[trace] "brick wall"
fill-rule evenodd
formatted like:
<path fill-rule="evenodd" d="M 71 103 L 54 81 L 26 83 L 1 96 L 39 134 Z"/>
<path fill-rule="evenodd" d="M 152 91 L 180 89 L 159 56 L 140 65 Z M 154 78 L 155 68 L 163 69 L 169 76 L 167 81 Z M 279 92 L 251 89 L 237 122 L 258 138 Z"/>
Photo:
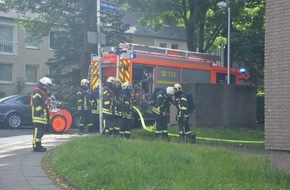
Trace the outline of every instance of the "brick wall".
<path fill-rule="evenodd" d="M 272 167 L 289 171 L 290 171 L 290 153 L 289 155 L 290 147 L 290 21 L 290 0 L 266 0 L 266 22 L 265 45 L 265 145 L 266 149 L 271 150 Z M 282 154 L 284 158 L 283 161 L 279 158 Z"/>

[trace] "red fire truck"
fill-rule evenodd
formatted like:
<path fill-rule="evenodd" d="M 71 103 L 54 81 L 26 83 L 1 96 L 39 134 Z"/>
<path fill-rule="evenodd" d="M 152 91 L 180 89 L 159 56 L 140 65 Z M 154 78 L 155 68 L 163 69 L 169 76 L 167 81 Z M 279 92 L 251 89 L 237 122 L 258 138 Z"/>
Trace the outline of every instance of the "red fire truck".
<path fill-rule="evenodd" d="M 104 52 L 102 56 L 102 70 L 103 82 L 110 76 L 113 76 L 120 79 L 123 82 L 128 81 L 134 89 L 136 103 L 140 106 L 148 104 L 148 102 L 152 93 L 155 88 L 163 88 L 174 85 L 176 83 L 218 83 L 227 84 L 227 68 L 220 66 L 220 56 L 211 55 L 188 51 L 140 45 L 139 44 L 123 43 L 119 47 L 112 51 Z M 250 75 L 249 77 L 246 73 L 234 68 L 230 68 L 230 84 L 241 85 L 251 85 Z M 98 61 L 92 61 L 89 71 L 89 75 L 92 91 L 99 82 L 99 65 Z"/>

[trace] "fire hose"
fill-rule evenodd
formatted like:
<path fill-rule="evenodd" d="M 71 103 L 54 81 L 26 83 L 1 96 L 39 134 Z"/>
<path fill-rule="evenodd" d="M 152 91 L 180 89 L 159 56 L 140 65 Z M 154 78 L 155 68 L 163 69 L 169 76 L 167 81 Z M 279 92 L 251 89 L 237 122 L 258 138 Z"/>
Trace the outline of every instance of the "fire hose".
<path fill-rule="evenodd" d="M 196 137 L 196 139 L 208 141 L 225 142 L 235 143 L 240 144 L 264 144 L 264 141 L 249 141 L 239 140 L 223 139 L 214 138 L 202 137 Z M 137 107 L 133 106 L 134 110 L 137 112 L 141 122 L 142 128 L 150 132 L 155 132 L 153 131 L 155 130 L 151 129 L 145 125 L 145 122 L 141 112 L 140 111 Z M 178 137 L 179 135 L 178 134 L 168 133 L 169 137 L 170 136 Z"/>

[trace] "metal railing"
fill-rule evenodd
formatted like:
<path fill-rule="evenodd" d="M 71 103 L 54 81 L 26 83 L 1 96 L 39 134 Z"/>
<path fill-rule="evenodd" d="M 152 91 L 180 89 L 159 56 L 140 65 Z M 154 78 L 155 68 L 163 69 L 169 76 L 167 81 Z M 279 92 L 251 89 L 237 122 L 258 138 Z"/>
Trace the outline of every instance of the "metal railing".
<path fill-rule="evenodd" d="M 14 54 L 15 52 L 15 43 L 10 41 L 0 41 L 0 53 L 9 54 Z"/>

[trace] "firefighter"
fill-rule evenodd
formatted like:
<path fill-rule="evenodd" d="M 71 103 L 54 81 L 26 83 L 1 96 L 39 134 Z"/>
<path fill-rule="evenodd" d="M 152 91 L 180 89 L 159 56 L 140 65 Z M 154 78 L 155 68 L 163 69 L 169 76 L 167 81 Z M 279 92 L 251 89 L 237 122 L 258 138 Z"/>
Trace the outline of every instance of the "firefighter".
<path fill-rule="evenodd" d="M 182 91 L 182 86 L 178 83 L 174 85 L 175 93 L 175 105 L 177 108 L 177 114 L 176 119 L 178 123 L 179 137 L 179 142 L 183 142 L 185 140 L 188 142 L 195 143 L 196 141 L 196 136 L 192 134 L 189 124 L 189 119 L 190 113 L 188 101 L 186 94 Z"/>
<path fill-rule="evenodd" d="M 103 90 L 102 94 L 103 98 L 102 105 L 103 118 L 103 122 L 104 128 L 103 134 L 108 135 L 112 135 L 113 130 L 112 123 L 113 116 L 112 115 L 112 105 L 114 100 L 113 89 L 115 81 L 115 78 L 113 77 L 108 77 L 107 82 L 106 80 L 106 85 Z"/>
<path fill-rule="evenodd" d="M 173 97 L 175 92 L 173 87 L 167 87 L 166 89 L 161 91 L 157 93 L 157 96 L 152 109 L 153 113 L 155 113 L 156 119 L 156 125 L 155 138 L 158 139 L 161 137 L 161 139 L 168 140 L 168 130 L 167 132 L 168 126 L 167 119 L 170 112 L 169 108 L 172 101 L 172 97 Z"/>
<path fill-rule="evenodd" d="M 132 99 L 133 91 L 131 86 L 129 82 L 124 82 L 122 85 L 121 99 L 122 105 L 122 115 L 120 129 L 120 133 L 121 137 L 126 137 L 124 138 L 129 139 L 131 134 L 131 122 L 130 122 L 132 118 L 132 109 L 133 103 Z"/>
<path fill-rule="evenodd" d="M 91 105 L 92 119 L 93 125 L 91 131 L 92 132 L 98 132 L 99 130 L 99 101 L 100 103 L 99 98 L 99 85 L 97 84 L 96 88 L 92 91 L 91 96 Z"/>
<path fill-rule="evenodd" d="M 122 120 L 123 115 L 121 94 L 122 90 L 122 85 L 120 80 L 118 79 L 117 78 L 114 84 L 113 91 L 114 100 L 113 101 L 112 114 L 112 118 L 113 136 L 118 136 L 120 131 L 120 127 Z"/>
<path fill-rule="evenodd" d="M 80 83 L 80 89 L 77 94 L 77 108 L 79 112 L 80 116 L 79 131 L 80 134 L 82 134 L 85 132 L 85 128 L 88 128 L 88 131 L 90 131 L 93 125 L 92 122 L 91 110 L 90 101 L 90 95 L 89 84 L 89 80 L 85 79 L 82 79 Z"/>
<path fill-rule="evenodd" d="M 32 118 L 34 126 L 33 143 L 33 151 L 36 152 L 45 152 L 46 148 L 42 146 L 41 141 L 44 134 L 45 128 L 49 121 L 48 122 L 49 116 L 49 99 L 48 94 L 50 90 L 50 89 L 53 85 L 51 79 L 47 77 L 42 77 L 44 78 L 41 78 L 37 85 L 34 87 L 31 99 L 32 113 Z"/>

